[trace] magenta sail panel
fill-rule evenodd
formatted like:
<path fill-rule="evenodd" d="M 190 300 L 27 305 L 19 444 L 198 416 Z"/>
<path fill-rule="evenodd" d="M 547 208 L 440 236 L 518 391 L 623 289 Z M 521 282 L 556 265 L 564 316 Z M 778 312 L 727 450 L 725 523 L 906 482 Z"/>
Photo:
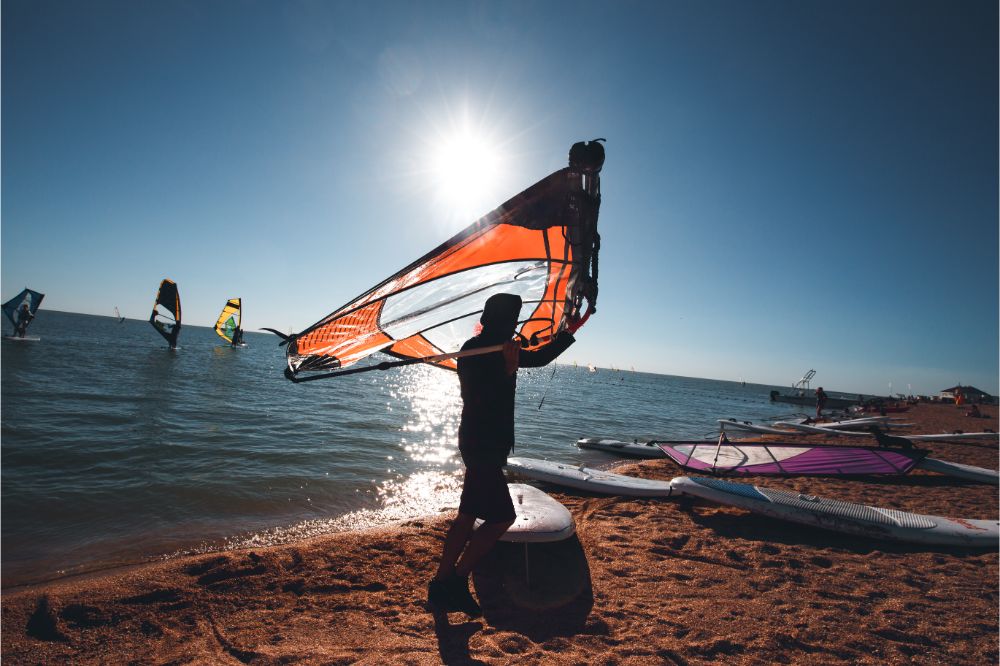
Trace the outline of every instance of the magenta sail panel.
<path fill-rule="evenodd" d="M 927 451 L 829 445 L 806 445 L 730 444 L 659 443 L 660 447 L 666 455 L 683 468 L 694 471 L 721 474 L 760 475 L 858 475 L 875 474 L 898 475 L 906 474 L 927 455 Z"/>

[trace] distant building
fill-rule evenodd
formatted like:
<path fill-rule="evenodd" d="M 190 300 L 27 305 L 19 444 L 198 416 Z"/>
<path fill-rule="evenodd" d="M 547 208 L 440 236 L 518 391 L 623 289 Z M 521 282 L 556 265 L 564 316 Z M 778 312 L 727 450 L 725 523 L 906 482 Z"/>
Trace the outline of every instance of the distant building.
<path fill-rule="evenodd" d="M 951 388 L 940 390 L 940 398 L 943 400 L 953 400 L 960 392 L 965 402 L 982 404 L 987 403 L 991 404 L 995 401 L 994 397 L 987 393 L 982 391 L 975 387 L 959 385 Z"/>

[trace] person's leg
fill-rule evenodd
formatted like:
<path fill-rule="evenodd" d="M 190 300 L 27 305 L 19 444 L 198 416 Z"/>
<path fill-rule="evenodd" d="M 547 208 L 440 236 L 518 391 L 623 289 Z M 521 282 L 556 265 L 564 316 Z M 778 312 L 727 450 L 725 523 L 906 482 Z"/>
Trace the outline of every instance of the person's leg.
<path fill-rule="evenodd" d="M 474 540 L 478 530 L 474 533 L 475 516 L 460 512 L 448 532 L 437 574 L 428 585 L 428 603 L 435 612 L 444 612 L 461 611 L 474 618 L 482 614 L 481 608 L 468 590 L 468 574 L 459 576 L 456 572 L 455 563 L 467 548 L 467 544 Z M 473 537 L 470 541 L 470 533 Z"/>
<path fill-rule="evenodd" d="M 499 522 L 486 522 L 474 531 L 455 568 L 449 577 L 443 581 L 434 581 L 446 588 L 449 601 L 454 609 L 462 611 L 471 617 L 479 617 L 482 613 L 481 608 L 469 590 L 469 577 L 473 569 L 482 557 L 495 545 L 498 540 L 514 521 L 506 521 Z"/>
<path fill-rule="evenodd" d="M 514 521 L 515 513 L 502 468 L 498 466 L 473 466 L 467 468 L 458 516 L 467 518 L 453 524 L 446 541 L 438 578 L 432 581 L 429 593 L 429 600 L 432 606 L 463 611 L 471 617 L 477 617 L 483 613 L 469 590 L 469 576 L 474 566 L 493 546 Z M 483 517 L 485 521 L 478 529 L 473 530 L 476 516 Z"/>
<path fill-rule="evenodd" d="M 435 592 L 435 597 L 447 595 L 445 604 L 452 609 L 461 611 L 474 618 L 483 614 L 480 606 L 469 590 L 469 576 L 477 563 L 493 546 L 514 521 L 510 520 L 501 522 L 486 522 L 474 531 L 457 564 L 446 579 L 433 581 L 431 585 L 443 587 L 444 593 Z"/>
<path fill-rule="evenodd" d="M 456 573 L 461 577 L 467 577 L 476 565 L 515 521 L 516 514 L 502 466 L 490 466 L 474 470 L 479 492 L 477 498 L 480 510 L 475 513 L 485 519 L 483 523 L 472 535 L 456 565 Z"/>
<path fill-rule="evenodd" d="M 448 531 L 443 548 L 437 573 L 428 585 L 428 604 L 434 612 L 464 611 L 473 615 L 479 611 L 477 604 L 470 605 L 451 589 L 457 585 L 457 577 L 455 573 L 455 563 L 466 546 L 475 523 L 475 517 L 460 511 Z"/>
<path fill-rule="evenodd" d="M 443 580 L 449 577 L 454 573 L 456 564 L 472 534 L 475 522 L 475 516 L 459 512 L 449 529 L 445 542 L 438 570 L 435 579 Z"/>
<path fill-rule="evenodd" d="M 470 539 L 475 523 L 477 510 L 476 493 L 478 486 L 475 473 L 467 468 L 463 482 L 461 499 L 458 514 L 449 529 L 444 544 L 438 570 L 428 586 L 428 603 L 435 612 L 464 611 L 473 616 L 481 612 L 473 600 L 471 604 L 463 597 L 468 596 L 466 583 L 466 595 L 457 595 L 453 589 L 458 587 L 458 579 L 455 573 L 455 564 Z"/>
<path fill-rule="evenodd" d="M 475 530 L 470 539 L 455 567 L 455 573 L 461 577 L 467 577 L 481 558 L 491 549 L 512 524 L 514 520 L 500 522 L 489 522 L 485 523 Z"/>

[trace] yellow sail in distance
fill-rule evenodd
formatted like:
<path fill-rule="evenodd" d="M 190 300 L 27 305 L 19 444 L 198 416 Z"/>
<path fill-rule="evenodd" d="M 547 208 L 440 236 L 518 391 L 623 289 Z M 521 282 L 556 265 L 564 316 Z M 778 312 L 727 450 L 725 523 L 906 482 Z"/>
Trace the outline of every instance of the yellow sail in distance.
<path fill-rule="evenodd" d="M 241 326 L 241 298 L 234 298 L 228 300 L 221 313 L 215 326 L 215 330 L 217 334 L 231 344 L 233 343 L 233 337 L 235 333 Z"/>

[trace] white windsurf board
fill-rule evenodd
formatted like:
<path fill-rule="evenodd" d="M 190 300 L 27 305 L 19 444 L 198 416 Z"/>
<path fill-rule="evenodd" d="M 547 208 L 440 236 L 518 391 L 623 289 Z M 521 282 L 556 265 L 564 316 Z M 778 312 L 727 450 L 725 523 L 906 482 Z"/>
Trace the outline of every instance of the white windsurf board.
<path fill-rule="evenodd" d="M 786 436 L 796 434 L 795 431 L 786 428 L 780 429 L 761 425 L 746 421 L 737 421 L 733 419 L 718 419 L 717 421 L 720 425 L 720 430 L 739 430 L 764 434 L 774 434 Z"/>
<path fill-rule="evenodd" d="M 671 482 L 632 477 L 590 468 L 583 465 L 574 465 L 521 457 L 512 457 L 507 460 L 507 469 L 526 477 L 559 485 L 601 494 L 636 496 L 671 496 Z"/>
<path fill-rule="evenodd" d="M 515 521 L 499 540 L 518 543 L 538 543 L 558 541 L 568 538 L 575 533 L 575 523 L 571 514 L 566 507 L 543 491 L 530 485 L 517 483 L 507 484 L 517 517 Z M 477 520 L 477 525 L 482 524 L 482 520 Z"/>
<path fill-rule="evenodd" d="M 772 422 L 772 426 L 779 427 L 794 427 L 802 425 L 808 425 L 830 429 L 838 430 L 855 428 L 876 426 L 884 429 L 908 427 L 913 424 L 900 424 L 890 422 L 889 417 L 867 417 L 865 418 L 825 422 L 817 422 L 805 423 L 804 420 L 785 420 Z"/>
<path fill-rule="evenodd" d="M 950 433 L 928 434 L 910 434 L 892 435 L 913 441 L 948 441 L 973 440 L 994 440 L 998 439 L 998 434 L 993 432 L 978 432 L 974 433 Z M 863 432 L 833 429 L 811 425 L 786 423 L 788 427 L 801 432 L 813 434 L 820 434 L 831 436 L 860 437 L 861 438 L 874 436 L 869 432 Z M 789 430 L 782 431 L 772 430 L 768 434 L 791 434 Z M 764 432 L 764 430 L 755 430 L 759 432 Z"/>
<path fill-rule="evenodd" d="M 949 433 L 931 434 L 909 435 L 900 435 L 904 438 L 915 441 L 947 441 L 972 440 L 997 440 L 999 435 L 995 432 L 978 432 L 974 433 Z"/>
<path fill-rule="evenodd" d="M 917 467 L 946 475 L 988 484 L 997 485 L 1000 481 L 1000 472 L 995 470 L 930 458 L 925 458 Z"/>
<path fill-rule="evenodd" d="M 822 498 L 815 496 L 710 478 L 694 477 L 679 477 L 672 480 L 673 489 L 682 493 L 719 503 L 742 508 L 758 514 L 844 533 L 903 542 L 940 545 L 996 548 L 1000 539 L 1000 520 L 958 519 L 913 513 Z"/>
<path fill-rule="evenodd" d="M 577 441 L 577 447 L 603 451 L 623 455 L 642 458 L 663 458 L 666 454 L 653 442 L 625 442 L 613 439 L 593 437 L 589 438 L 582 438 Z"/>
<path fill-rule="evenodd" d="M 809 434 L 824 434 L 830 436 L 865 437 L 871 437 L 870 432 L 860 432 L 826 427 L 826 423 L 821 426 L 799 423 L 782 422 L 774 425 L 780 425 L 786 429 L 782 434 L 794 434 L 787 429 Z M 866 425 L 872 426 L 879 425 L 877 422 L 871 422 Z M 865 427 L 866 424 L 856 424 L 853 427 Z"/>

